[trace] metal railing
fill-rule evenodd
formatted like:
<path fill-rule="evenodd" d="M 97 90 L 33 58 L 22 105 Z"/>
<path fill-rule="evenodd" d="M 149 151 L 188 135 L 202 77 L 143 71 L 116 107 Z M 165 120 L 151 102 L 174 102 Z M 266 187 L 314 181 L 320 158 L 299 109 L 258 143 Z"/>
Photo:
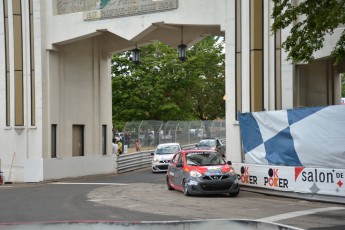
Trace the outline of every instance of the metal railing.
<path fill-rule="evenodd" d="M 208 137 L 225 138 L 226 129 L 225 126 L 225 120 L 221 120 L 203 121 L 199 120 L 191 121 L 166 121 L 166 122 L 154 120 L 146 120 L 144 121 L 132 121 L 127 123 L 121 133 L 114 129 L 114 138 L 116 138 L 120 135 L 124 145 L 130 147 L 134 147 L 136 140 L 140 142 L 142 147 L 150 147 L 155 148 L 158 144 L 172 142 L 177 142 L 182 145 L 186 145 L 199 142 L 199 140 Z"/>
<path fill-rule="evenodd" d="M 123 154 L 117 157 L 117 173 L 123 173 L 143 168 L 146 168 L 151 166 L 152 157 L 151 153 L 155 150 L 149 150 L 151 151 L 138 152 L 131 154 Z"/>

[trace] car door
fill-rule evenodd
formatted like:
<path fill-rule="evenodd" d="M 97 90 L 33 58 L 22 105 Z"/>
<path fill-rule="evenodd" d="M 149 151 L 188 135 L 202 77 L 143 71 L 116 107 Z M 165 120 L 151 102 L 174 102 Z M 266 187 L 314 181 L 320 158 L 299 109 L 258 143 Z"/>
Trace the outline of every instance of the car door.
<path fill-rule="evenodd" d="M 175 177 L 177 169 L 176 165 L 177 165 L 180 155 L 180 153 L 176 153 L 178 154 L 175 154 L 171 161 L 169 165 L 168 172 L 167 172 L 170 182 L 171 183 L 175 186 L 176 186 L 175 179 Z"/>
<path fill-rule="evenodd" d="M 177 165 L 181 166 L 179 167 L 176 166 L 175 177 L 175 182 L 176 186 L 177 186 L 181 187 L 182 190 L 182 184 L 182 183 L 184 175 L 184 170 L 183 172 L 184 166 L 184 156 L 183 154 L 179 154 L 181 155 L 179 156 Z"/>

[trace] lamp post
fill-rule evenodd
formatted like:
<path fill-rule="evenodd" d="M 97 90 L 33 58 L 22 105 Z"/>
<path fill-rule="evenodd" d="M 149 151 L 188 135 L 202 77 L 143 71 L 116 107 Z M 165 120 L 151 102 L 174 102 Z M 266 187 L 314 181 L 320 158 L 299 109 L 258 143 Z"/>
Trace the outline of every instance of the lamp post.
<path fill-rule="evenodd" d="M 183 45 L 183 25 L 181 28 L 181 43 L 178 47 L 178 56 L 179 60 L 184 61 L 187 59 L 187 55 L 186 53 L 187 47 L 184 43 Z"/>

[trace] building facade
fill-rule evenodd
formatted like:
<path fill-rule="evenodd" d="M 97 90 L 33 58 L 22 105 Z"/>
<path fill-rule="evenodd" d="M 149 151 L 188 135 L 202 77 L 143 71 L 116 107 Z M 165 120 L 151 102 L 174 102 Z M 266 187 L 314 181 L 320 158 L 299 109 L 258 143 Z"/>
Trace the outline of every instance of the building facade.
<path fill-rule="evenodd" d="M 340 104 L 340 73 L 344 72 L 344 65 L 334 67 L 328 57 L 331 49 L 344 29 L 340 27 L 335 34 L 326 38 L 325 47 L 316 54 L 316 59 L 312 64 L 294 65 L 285 61 L 286 53 L 281 48 L 281 43 L 289 33 L 288 29 L 272 35 L 269 27 L 272 23 L 271 12 L 274 4 L 270 1 L 255 0 L 107 0 L 3 0 L 0 10 L 0 62 L 0 171 L 4 171 L 5 181 L 18 182 L 35 182 L 61 178 L 81 176 L 114 172 L 114 157 L 111 152 L 112 123 L 111 78 L 111 59 L 113 54 L 145 45 L 157 39 L 175 48 L 182 43 L 190 47 L 208 35 L 224 36 L 226 47 L 226 106 L 227 156 L 234 162 L 242 162 L 241 145 L 237 116 L 237 112 L 243 112 L 285 109 L 304 106 L 319 106 Z"/>

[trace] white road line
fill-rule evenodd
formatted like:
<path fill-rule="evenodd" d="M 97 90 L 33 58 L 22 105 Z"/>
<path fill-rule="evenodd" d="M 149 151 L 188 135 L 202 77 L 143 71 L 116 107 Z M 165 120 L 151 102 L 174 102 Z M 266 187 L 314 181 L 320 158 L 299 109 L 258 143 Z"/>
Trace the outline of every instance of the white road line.
<path fill-rule="evenodd" d="M 87 200 L 91 202 L 108 201 L 111 201 L 123 199 L 127 199 L 122 197 L 116 197 L 118 198 L 110 199 L 93 199 Z"/>
<path fill-rule="evenodd" d="M 140 206 L 142 206 L 142 204 L 134 204 L 136 205 L 132 205 L 126 206 L 126 208 L 130 208 Z"/>
<path fill-rule="evenodd" d="M 257 220 L 262 221 L 273 222 L 291 218 L 297 217 L 305 215 L 308 215 L 321 212 L 325 212 L 332 211 L 341 210 L 345 209 L 345 208 L 339 207 L 327 207 L 329 208 L 324 208 L 312 209 L 300 211 L 293 212 L 282 214 L 264 218 L 259 219 Z"/>
<path fill-rule="evenodd" d="M 66 182 L 55 182 L 50 184 L 65 185 L 110 185 L 119 186 L 117 185 L 122 186 L 127 185 L 129 184 L 115 183 L 82 183 Z"/>

